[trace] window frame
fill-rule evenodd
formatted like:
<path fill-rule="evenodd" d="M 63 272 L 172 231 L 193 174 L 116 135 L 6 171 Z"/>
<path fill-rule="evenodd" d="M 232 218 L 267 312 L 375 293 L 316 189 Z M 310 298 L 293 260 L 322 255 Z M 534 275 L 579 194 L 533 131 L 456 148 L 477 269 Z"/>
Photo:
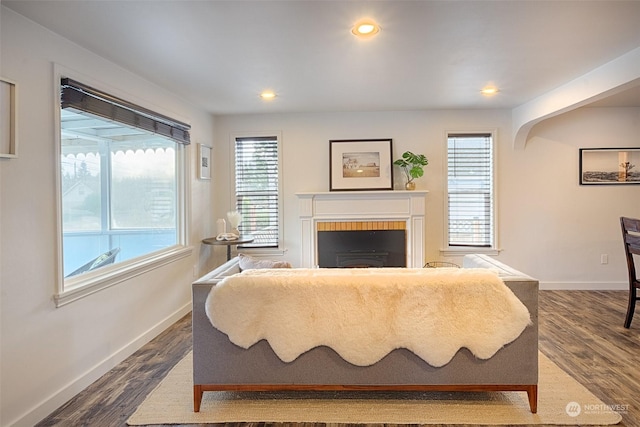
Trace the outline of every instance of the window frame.
<path fill-rule="evenodd" d="M 497 129 L 492 130 L 462 131 L 447 130 L 444 135 L 443 173 L 444 177 L 443 182 L 443 247 L 439 252 L 444 256 L 462 256 L 467 254 L 480 253 L 490 255 L 499 255 L 500 251 L 499 246 L 498 225 L 498 199 L 497 182 L 498 156 Z M 486 134 L 491 136 L 492 154 L 492 184 L 491 193 L 493 202 L 492 205 L 492 215 L 491 232 L 493 237 L 491 246 L 449 246 L 449 208 L 448 197 L 449 193 L 448 180 L 448 172 L 449 168 L 448 157 L 449 152 L 448 147 L 448 140 L 451 135 L 478 135 L 480 134 Z"/>
<path fill-rule="evenodd" d="M 53 76 L 54 121 L 56 206 L 57 272 L 56 288 L 53 299 L 58 308 L 102 290 L 181 259 L 191 256 L 194 250 L 189 241 L 187 215 L 189 204 L 190 183 L 187 178 L 190 174 L 190 164 L 186 161 L 189 151 L 185 145 L 176 143 L 176 193 L 177 243 L 169 247 L 76 276 L 65 278 L 63 264 L 64 251 L 63 247 L 62 182 L 60 158 L 62 154 L 60 89 L 61 91 L 61 79 L 67 77 L 81 82 L 150 110 L 163 114 L 161 109 L 146 102 L 129 93 L 123 93 L 106 84 L 55 64 Z"/>
<path fill-rule="evenodd" d="M 229 146 L 229 152 L 231 172 L 230 193 L 230 202 L 231 210 L 236 210 L 236 170 L 235 145 L 237 139 L 274 137 L 277 140 L 278 154 L 278 243 L 277 247 L 255 247 L 240 245 L 237 247 L 245 252 L 256 254 L 283 255 L 286 251 L 283 238 L 284 234 L 283 191 L 282 144 L 282 131 L 265 131 L 263 132 L 241 132 L 230 135 Z"/>

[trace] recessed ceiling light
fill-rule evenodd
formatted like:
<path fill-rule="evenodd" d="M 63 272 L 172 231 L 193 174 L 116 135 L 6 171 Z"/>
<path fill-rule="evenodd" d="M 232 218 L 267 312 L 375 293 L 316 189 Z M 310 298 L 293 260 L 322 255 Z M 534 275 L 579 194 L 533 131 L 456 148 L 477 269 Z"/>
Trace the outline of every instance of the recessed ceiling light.
<path fill-rule="evenodd" d="M 276 96 L 276 94 L 272 91 L 265 91 L 260 94 L 261 99 L 270 100 L 275 98 Z"/>
<path fill-rule="evenodd" d="M 483 88 L 480 92 L 484 95 L 489 96 L 497 94 L 499 91 L 499 89 L 495 87 L 491 86 Z"/>
<path fill-rule="evenodd" d="M 361 38 L 365 38 L 372 37 L 380 31 L 380 26 L 372 20 L 362 20 L 355 24 L 351 31 L 354 35 Z"/>

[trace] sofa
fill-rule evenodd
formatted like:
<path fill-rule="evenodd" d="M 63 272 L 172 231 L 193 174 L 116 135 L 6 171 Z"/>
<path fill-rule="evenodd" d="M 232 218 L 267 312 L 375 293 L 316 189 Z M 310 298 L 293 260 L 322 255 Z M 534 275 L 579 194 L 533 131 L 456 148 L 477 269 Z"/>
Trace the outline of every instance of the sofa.
<path fill-rule="evenodd" d="M 225 278 L 240 272 L 240 259 L 236 257 L 192 283 L 193 301 L 193 363 L 194 411 L 199 412 L 204 391 L 330 390 L 392 390 L 415 391 L 513 391 L 526 392 L 532 414 L 537 411 L 538 357 L 538 281 L 488 256 L 476 254 L 463 257 L 463 268 L 478 268 L 496 271 L 505 284 L 529 311 L 531 322 L 515 340 L 505 345 L 488 359 L 478 359 L 466 348 L 461 348 L 446 365 L 438 367 L 430 365 L 410 351 L 403 348 L 395 349 L 377 363 L 369 366 L 356 366 L 342 359 L 335 351 L 325 346 L 315 347 L 289 362 L 285 362 L 276 355 L 267 341 L 262 340 L 246 349 L 232 343 L 227 335 L 213 327 L 205 308 L 207 297 L 214 286 Z"/>

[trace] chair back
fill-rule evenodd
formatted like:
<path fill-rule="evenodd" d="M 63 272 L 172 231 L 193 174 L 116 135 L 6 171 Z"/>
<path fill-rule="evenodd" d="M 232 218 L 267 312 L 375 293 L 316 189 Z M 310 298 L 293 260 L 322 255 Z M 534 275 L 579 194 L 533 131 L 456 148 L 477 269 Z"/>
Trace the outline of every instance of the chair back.
<path fill-rule="evenodd" d="M 630 286 L 634 287 L 634 282 L 638 282 L 634 260 L 634 254 L 640 256 L 640 219 L 636 219 L 624 217 L 620 218 L 626 257 L 627 261 L 629 276 Z"/>

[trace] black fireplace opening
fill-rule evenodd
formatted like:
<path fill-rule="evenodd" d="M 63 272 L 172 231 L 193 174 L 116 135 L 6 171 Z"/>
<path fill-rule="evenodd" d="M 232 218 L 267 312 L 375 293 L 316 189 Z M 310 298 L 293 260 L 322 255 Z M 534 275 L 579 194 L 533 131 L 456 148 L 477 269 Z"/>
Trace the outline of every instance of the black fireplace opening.
<path fill-rule="evenodd" d="M 406 267 L 406 230 L 358 230 L 354 231 L 317 231 L 318 266 L 322 268 L 347 268 L 380 267 Z"/>

